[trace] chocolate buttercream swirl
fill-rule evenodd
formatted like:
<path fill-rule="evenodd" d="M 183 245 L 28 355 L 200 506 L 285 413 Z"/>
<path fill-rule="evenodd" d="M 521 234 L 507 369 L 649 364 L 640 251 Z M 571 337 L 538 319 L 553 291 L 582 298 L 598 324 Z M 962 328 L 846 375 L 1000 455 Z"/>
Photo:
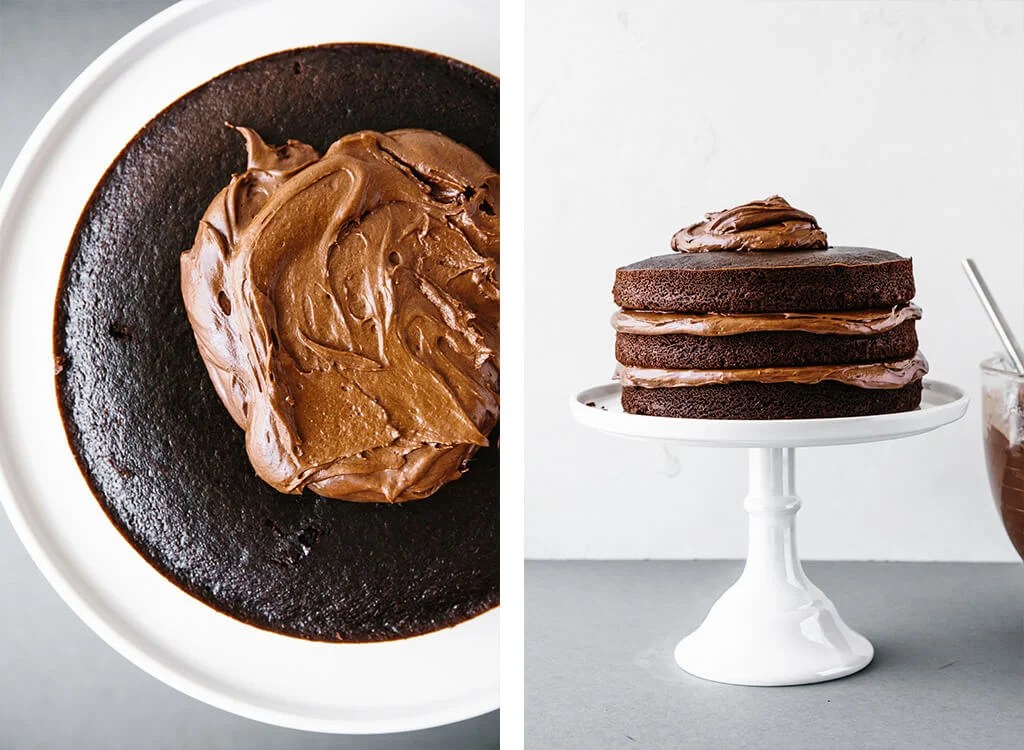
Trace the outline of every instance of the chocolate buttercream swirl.
<path fill-rule="evenodd" d="M 215 197 L 201 221 L 193 247 L 181 256 L 181 285 L 187 313 L 213 385 L 235 422 L 246 431 L 246 451 L 257 474 L 281 492 L 301 493 L 306 487 L 323 496 L 359 501 L 395 502 L 426 497 L 462 474 L 470 457 L 487 439 L 498 418 L 499 176 L 477 154 L 440 134 L 421 130 L 363 131 L 339 139 L 321 158 L 311 146 L 294 141 L 274 149 L 250 129 L 238 128 L 248 145 L 248 168 Z"/>
<path fill-rule="evenodd" d="M 921 379 L 928 371 L 928 363 L 919 351 L 913 358 L 892 362 L 863 364 L 709 370 L 678 370 L 630 367 L 618 364 L 614 376 L 622 385 L 646 388 L 690 387 L 741 382 L 817 384 L 827 380 L 865 389 L 897 389 Z"/>
<path fill-rule="evenodd" d="M 873 335 L 890 330 L 910 320 L 921 319 L 922 311 L 919 306 L 910 303 L 885 310 L 793 313 L 789 312 L 749 314 L 696 314 L 631 310 L 620 310 L 612 315 L 612 325 L 616 332 L 649 336 L 682 334 L 702 336 L 725 336 L 757 332 L 795 331 L 831 335 Z"/>
<path fill-rule="evenodd" d="M 679 230 L 673 237 L 671 245 L 674 250 L 689 253 L 721 250 L 744 251 L 812 249 L 824 249 L 828 247 L 827 237 L 813 216 L 792 206 L 780 196 L 773 196 L 763 200 L 750 202 L 733 208 L 706 214 L 704 220 Z"/>

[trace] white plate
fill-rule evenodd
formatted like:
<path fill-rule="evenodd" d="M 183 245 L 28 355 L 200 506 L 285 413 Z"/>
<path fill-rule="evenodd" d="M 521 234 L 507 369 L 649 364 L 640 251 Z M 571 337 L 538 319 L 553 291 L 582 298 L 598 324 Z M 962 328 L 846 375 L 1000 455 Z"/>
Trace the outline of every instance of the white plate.
<path fill-rule="evenodd" d="M 243 62 L 283 49 L 330 42 L 377 41 L 431 50 L 497 73 L 498 47 L 497 3 L 472 0 L 375 0 L 372 4 L 307 0 L 244 2 L 189 0 L 167 10 L 117 42 L 73 83 L 33 133 L 0 191 L 0 474 L 0 497 L 19 536 L 48 580 L 77 614 L 108 643 L 147 672 L 187 694 L 228 711 L 266 722 L 309 730 L 356 733 L 401 731 L 451 723 L 498 707 L 498 613 L 494 610 L 450 629 L 402 641 L 374 644 L 324 644 L 277 635 L 231 620 L 184 593 L 149 566 L 115 530 L 91 494 L 69 450 L 56 404 L 51 343 L 54 299 L 63 258 L 78 216 L 102 173 L 136 132 L 166 105 L 208 79 Z"/>
<path fill-rule="evenodd" d="M 692 446 L 731 447 L 790 447 L 840 445 L 890 440 L 923 433 L 957 420 L 963 416 L 968 406 L 968 397 L 956 386 L 934 380 L 925 380 L 920 409 L 909 412 L 856 417 L 792 420 L 717 420 L 672 418 L 630 414 L 623 411 L 620 403 L 621 389 L 618 383 L 608 383 L 583 390 L 570 399 L 570 408 L 575 419 L 583 425 L 619 436 L 667 441 Z"/>

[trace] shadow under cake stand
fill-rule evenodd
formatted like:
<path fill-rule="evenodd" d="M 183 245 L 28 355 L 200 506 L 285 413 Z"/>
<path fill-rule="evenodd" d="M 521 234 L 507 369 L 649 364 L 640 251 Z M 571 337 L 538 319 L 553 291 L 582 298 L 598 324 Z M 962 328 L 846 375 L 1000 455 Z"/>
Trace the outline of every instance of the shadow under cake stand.
<path fill-rule="evenodd" d="M 916 411 L 860 417 L 795 420 L 707 420 L 636 415 L 622 412 L 619 384 L 611 383 L 585 389 L 571 399 L 571 413 L 580 424 L 614 435 L 691 446 L 749 448 L 749 489 L 744 504 L 749 516 L 748 556 L 740 579 L 714 604 L 703 623 L 676 646 L 674 658 L 681 668 L 697 677 L 723 683 L 759 686 L 799 685 L 830 680 L 853 674 L 869 664 L 875 651 L 869 641 L 846 625 L 829 599 L 805 576 L 795 545 L 795 516 L 802 503 L 795 491 L 795 448 L 800 447 L 843 445 L 889 440 L 921 434 L 958 420 L 966 411 L 968 399 L 959 388 L 937 381 L 925 381 L 921 406 Z"/>

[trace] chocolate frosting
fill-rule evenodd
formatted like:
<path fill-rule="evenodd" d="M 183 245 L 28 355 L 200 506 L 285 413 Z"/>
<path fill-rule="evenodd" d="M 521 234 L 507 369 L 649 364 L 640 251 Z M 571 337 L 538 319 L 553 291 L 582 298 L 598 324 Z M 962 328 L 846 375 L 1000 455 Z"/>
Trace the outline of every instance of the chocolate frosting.
<path fill-rule="evenodd" d="M 1020 442 L 1008 440 L 1006 433 L 996 425 L 988 424 L 985 428 L 985 444 L 990 486 L 1006 531 L 1014 547 L 1020 556 L 1024 559 L 1024 446 Z"/>
<path fill-rule="evenodd" d="M 846 365 L 828 365 L 720 370 L 676 370 L 629 367 L 618 364 L 615 377 L 625 386 L 647 388 L 684 387 L 741 382 L 816 384 L 826 380 L 866 389 L 893 389 L 903 387 L 922 378 L 928 371 L 928 363 L 919 351 L 914 357 L 896 362 Z"/>
<path fill-rule="evenodd" d="M 754 332 L 797 331 L 817 334 L 840 335 L 872 335 L 890 330 L 907 321 L 921 319 L 922 309 L 913 303 L 894 307 L 889 310 L 871 310 L 846 312 L 733 314 L 694 314 L 630 310 L 620 310 L 612 315 L 612 326 L 617 332 L 649 336 L 684 334 L 702 336 L 727 336 Z"/>
<path fill-rule="evenodd" d="M 824 249 L 828 247 L 827 237 L 813 216 L 792 206 L 780 196 L 773 196 L 763 200 L 750 202 L 733 208 L 706 214 L 704 220 L 681 229 L 673 237 L 671 245 L 675 251 L 691 253 L 725 250 L 742 251 L 812 249 Z"/>
<path fill-rule="evenodd" d="M 487 439 L 498 418 L 499 176 L 477 154 L 440 134 L 423 130 L 363 131 L 338 139 L 321 158 L 312 147 L 295 141 L 274 149 L 248 128 L 238 128 L 248 146 L 248 168 L 215 197 L 201 221 L 193 247 L 181 256 L 181 290 L 201 355 L 218 394 L 236 423 L 246 431 L 246 451 L 257 474 L 281 492 L 299 493 L 306 487 L 323 496 L 359 501 L 397 502 L 425 497 L 462 474 L 470 457 Z"/>

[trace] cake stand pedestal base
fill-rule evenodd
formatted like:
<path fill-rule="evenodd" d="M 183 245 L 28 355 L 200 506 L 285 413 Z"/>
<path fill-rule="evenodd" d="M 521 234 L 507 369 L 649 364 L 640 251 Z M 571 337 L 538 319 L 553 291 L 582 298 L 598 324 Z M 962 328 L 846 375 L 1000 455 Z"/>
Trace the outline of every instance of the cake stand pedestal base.
<path fill-rule="evenodd" d="M 677 664 L 692 675 L 713 681 L 753 686 L 775 686 L 813 683 L 843 677 L 864 668 L 873 658 L 872 644 L 845 624 L 829 599 L 806 577 L 796 551 L 794 518 L 802 503 L 795 493 L 795 448 L 750 448 L 749 453 L 749 492 L 744 503 L 749 516 L 749 543 L 746 565 L 740 578 L 715 604 L 700 627 L 681 641 L 674 651 Z"/>

